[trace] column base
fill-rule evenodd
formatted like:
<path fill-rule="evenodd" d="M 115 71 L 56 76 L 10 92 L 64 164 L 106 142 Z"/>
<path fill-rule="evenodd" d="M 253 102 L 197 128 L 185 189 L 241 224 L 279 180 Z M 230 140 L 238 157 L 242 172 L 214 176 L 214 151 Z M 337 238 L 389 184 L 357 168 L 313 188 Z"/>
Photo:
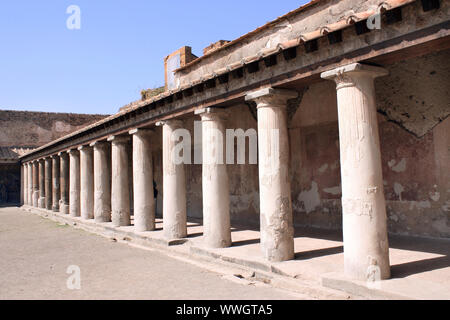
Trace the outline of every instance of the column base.
<path fill-rule="evenodd" d="M 95 217 L 94 220 L 96 223 L 106 223 L 111 222 L 111 221 L 110 217 L 109 219 L 105 217 Z"/>
<path fill-rule="evenodd" d="M 164 224 L 164 218 L 163 221 L 163 225 L 164 237 L 167 239 L 177 239 L 186 238 L 187 236 L 187 227 L 186 223 L 174 224 L 175 225 Z"/>
<path fill-rule="evenodd" d="M 34 207 L 38 207 L 39 201 L 39 191 L 35 191 L 33 194 L 32 204 Z"/>
<path fill-rule="evenodd" d="M 40 197 L 38 200 L 38 207 L 41 208 L 45 209 L 46 208 L 45 201 L 45 197 Z"/>
<path fill-rule="evenodd" d="M 138 233 L 139 232 L 154 231 L 155 229 L 155 224 L 153 223 L 154 224 L 142 225 L 135 225 L 135 229 Z"/>
<path fill-rule="evenodd" d="M 224 248 L 231 247 L 232 243 L 230 239 L 229 241 L 228 239 L 226 240 L 218 240 L 220 241 L 214 240 L 205 240 L 204 242 L 204 246 L 207 248 L 216 249 L 220 248 Z"/>
<path fill-rule="evenodd" d="M 69 205 L 63 204 L 61 204 L 59 208 L 59 212 L 62 214 L 69 214 Z"/>
<path fill-rule="evenodd" d="M 112 212 L 111 221 L 112 219 L 112 225 L 115 227 L 130 226 L 131 224 L 131 216 L 129 212 Z"/>
<path fill-rule="evenodd" d="M 264 257 L 266 261 L 274 262 L 278 262 L 287 261 L 294 259 L 295 255 L 293 242 L 292 240 L 292 244 L 290 243 L 285 244 L 282 248 L 272 249 L 274 248 L 267 248 L 262 244 L 261 243 L 261 247 Z"/>

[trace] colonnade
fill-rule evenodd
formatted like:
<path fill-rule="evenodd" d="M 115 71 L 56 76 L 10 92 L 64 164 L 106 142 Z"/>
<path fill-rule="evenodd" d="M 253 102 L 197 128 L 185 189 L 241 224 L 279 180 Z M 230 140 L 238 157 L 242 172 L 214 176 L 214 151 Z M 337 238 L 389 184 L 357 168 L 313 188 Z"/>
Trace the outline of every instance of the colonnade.
<path fill-rule="evenodd" d="M 102 223 L 109 222 L 118 227 L 131 225 L 131 200 L 134 208 L 134 226 L 136 233 L 155 230 L 155 200 L 153 196 L 152 145 L 155 138 L 152 129 L 137 128 L 125 134 L 111 136 L 106 139 L 81 146 L 45 158 L 23 163 L 23 200 L 25 204 L 76 216 Z M 342 197 L 345 273 L 352 278 L 366 279 L 369 268 L 376 266 L 380 269 L 381 279 L 389 278 L 390 274 L 385 205 L 374 87 L 374 78 L 386 74 L 385 69 L 359 64 L 354 64 L 322 73 L 322 78 L 333 80 L 337 83 L 337 91 L 341 162 Z M 289 169 L 289 140 L 287 122 L 287 100 L 297 97 L 297 92 L 284 89 L 266 88 L 247 93 L 246 100 L 257 104 L 261 246 L 261 250 L 267 261 L 281 261 L 294 259 L 294 232 Z M 202 166 L 204 245 L 213 248 L 229 247 L 232 243 L 230 223 L 229 184 L 223 142 L 220 135 L 225 136 L 226 109 L 214 107 L 196 111 L 202 122 Z M 183 127 L 183 122 L 177 118 L 156 123 L 162 127 L 163 157 L 163 234 L 170 239 L 187 237 L 185 164 L 176 163 L 172 150 L 176 144 L 172 135 L 175 130 Z M 129 163 L 130 143 L 132 147 L 132 164 Z M 133 187 L 133 197 L 130 201 L 130 180 Z M 130 164 L 133 169 L 132 176 L 129 172 Z"/>

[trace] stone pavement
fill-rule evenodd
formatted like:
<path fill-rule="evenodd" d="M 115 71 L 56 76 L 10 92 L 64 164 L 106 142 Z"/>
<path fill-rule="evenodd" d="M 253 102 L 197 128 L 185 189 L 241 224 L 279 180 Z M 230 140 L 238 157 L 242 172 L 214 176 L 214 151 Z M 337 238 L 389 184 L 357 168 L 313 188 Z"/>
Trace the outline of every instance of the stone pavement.
<path fill-rule="evenodd" d="M 148 248 L 158 248 L 164 253 L 174 255 L 190 261 L 197 260 L 200 265 L 211 264 L 240 269 L 240 277 L 253 280 L 259 280 L 277 287 L 294 291 L 315 299 L 343 299 L 354 298 L 383 299 L 450 299 L 450 241 L 446 239 L 436 239 L 414 238 L 402 236 L 390 236 L 390 255 L 392 278 L 381 282 L 378 287 L 369 287 L 364 283 L 349 280 L 342 276 L 343 268 L 343 247 L 340 231 L 319 230 L 311 228 L 297 228 L 295 238 L 295 260 L 276 263 L 266 262 L 262 257 L 259 245 L 259 231 L 240 226 L 232 226 L 233 247 L 220 249 L 207 249 L 202 244 L 202 221 L 192 220 L 188 223 L 188 238 L 182 239 L 164 240 L 161 219 L 157 219 L 156 231 L 133 233 L 133 227 L 112 227 L 108 222 L 100 225 L 90 220 L 74 218 L 40 209 L 25 207 L 26 209 L 54 220 L 65 223 L 132 245 Z"/>
<path fill-rule="evenodd" d="M 243 299 L 305 299 L 309 296 L 274 288 L 260 281 L 248 281 L 234 276 L 236 269 L 215 266 L 207 263 L 203 264 L 165 255 L 155 250 L 143 250 L 93 234 L 31 214 L 14 207 L 0 208 L 0 299 L 224 299 L 228 300 Z M 80 266 L 81 276 L 81 290 L 68 290 L 66 283 L 70 275 L 65 272 L 70 265 Z"/>

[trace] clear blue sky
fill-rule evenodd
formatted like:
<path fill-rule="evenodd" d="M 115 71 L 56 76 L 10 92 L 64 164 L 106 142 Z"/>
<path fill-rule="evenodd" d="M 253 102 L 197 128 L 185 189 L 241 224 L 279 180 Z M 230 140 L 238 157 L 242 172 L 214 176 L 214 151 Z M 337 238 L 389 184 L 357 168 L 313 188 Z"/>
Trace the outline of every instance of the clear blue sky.
<path fill-rule="evenodd" d="M 0 109 L 88 113 L 115 113 L 120 107 L 139 98 L 141 89 L 157 87 L 164 84 L 163 57 L 185 45 L 191 46 L 195 55 L 200 56 L 204 47 L 220 39 L 232 40 L 300 6 L 309 1 L 279 0 L 229 0 L 225 1 L 203 0 L 184 1 L 120 0 L 52 0 L 2 0 L 0 4 Z M 65 22 L 69 16 L 66 12 L 67 7 L 73 4 L 81 8 L 81 30 L 68 30 Z"/>

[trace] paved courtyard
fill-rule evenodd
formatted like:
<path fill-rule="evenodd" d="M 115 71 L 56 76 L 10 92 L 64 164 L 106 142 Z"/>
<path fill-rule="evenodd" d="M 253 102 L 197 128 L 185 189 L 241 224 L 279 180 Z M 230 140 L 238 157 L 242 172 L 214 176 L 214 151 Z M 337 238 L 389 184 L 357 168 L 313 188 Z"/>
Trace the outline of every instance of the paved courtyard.
<path fill-rule="evenodd" d="M 93 234 L 48 220 L 13 207 L 0 208 L 0 299 L 228 299 L 302 299 L 306 296 L 274 288 L 259 282 L 254 283 L 238 279 L 234 281 L 227 275 L 206 269 L 194 264 L 164 255 L 158 252 L 131 247 L 125 244 L 115 242 Z M 66 283 L 71 274 L 65 273 L 70 265 L 80 266 L 81 275 L 81 290 L 68 290 Z"/>
<path fill-rule="evenodd" d="M 197 222 L 189 222 L 188 229 L 190 243 L 157 249 L 150 247 L 138 248 L 97 235 L 41 216 L 15 207 L 0 207 L 0 299 L 226 299 L 359 299 L 367 295 L 365 285 L 354 286 L 351 282 L 341 280 L 333 275 L 342 273 L 343 259 L 342 240 L 337 232 L 306 229 L 298 229 L 295 239 L 296 257 L 293 261 L 269 264 L 268 268 L 289 276 L 291 280 L 303 286 L 292 290 L 291 285 L 272 286 L 257 280 L 235 265 L 248 264 L 256 267 L 256 272 L 267 264 L 260 256 L 259 232 L 251 229 L 232 228 L 233 247 L 221 249 L 206 249 L 202 247 L 202 224 Z M 392 278 L 382 283 L 381 291 L 369 294 L 370 298 L 390 298 L 406 297 L 422 299 L 450 299 L 450 243 L 444 240 L 390 236 L 390 251 Z M 79 266 L 81 273 L 81 290 L 71 290 L 67 289 L 67 281 L 71 274 L 66 273 L 68 266 Z M 353 295 L 320 286 L 319 282 L 323 276 L 335 283 L 327 287 L 344 289 Z M 157 219 L 157 230 L 150 233 L 155 240 L 162 236 L 161 219 Z M 211 256 L 237 263 L 229 265 L 214 262 Z M 133 227 L 121 227 L 123 235 L 109 236 L 113 239 L 123 237 L 125 231 Z M 195 247 L 200 254 L 189 254 L 189 246 Z M 76 218 L 77 225 L 89 223 Z M 242 274 L 245 278 L 238 278 L 236 274 Z"/>

